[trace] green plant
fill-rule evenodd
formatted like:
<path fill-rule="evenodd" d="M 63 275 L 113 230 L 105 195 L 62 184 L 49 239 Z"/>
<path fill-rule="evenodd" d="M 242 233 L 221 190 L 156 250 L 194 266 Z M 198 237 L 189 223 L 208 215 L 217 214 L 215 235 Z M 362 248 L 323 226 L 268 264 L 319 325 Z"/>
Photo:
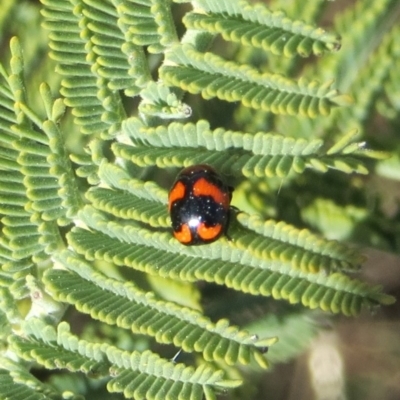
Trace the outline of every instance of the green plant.
<path fill-rule="evenodd" d="M 300 9 L 295 4 L 284 13 L 239 0 L 203 0 L 191 2 L 192 9 L 163 0 L 41 0 L 41 6 L 25 4 L 30 12 L 29 19 L 17 2 L 9 1 L 3 10 L 2 31 L 10 18 L 21 22 L 10 42 L 9 61 L 0 66 L 0 191 L 1 235 L 0 312 L 2 348 L 0 375 L 0 392 L 8 398 L 111 398 L 107 392 L 137 399 L 210 399 L 241 384 L 243 371 L 268 367 L 265 352 L 282 330 L 298 329 L 299 337 L 294 350 L 285 335 L 276 353 L 273 345 L 268 353 L 276 363 L 299 354 L 317 330 L 315 308 L 334 314 L 357 315 L 361 309 L 391 304 L 394 298 L 353 276 L 364 260 L 357 249 L 345 242 L 368 244 L 394 251 L 399 247 L 397 234 L 388 237 L 379 204 L 370 208 L 368 180 L 358 177 L 371 171 L 398 179 L 398 157 L 387 161 L 385 153 L 369 149 L 364 141 L 396 155 L 394 127 L 399 123 L 399 65 L 398 25 L 392 16 L 399 13 L 398 1 L 360 1 L 337 16 L 336 28 L 347 40 L 340 52 L 341 38 L 309 24 L 317 20 L 327 2 L 316 0 Z M 184 247 L 171 237 L 166 204 L 168 184 L 180 167 L 208 162 L 235 184 L 234 212 L 227 237 L 207 246 Z M 375 136 L 368 123 L 371 115 L 385 115 L 388 127 L 385 140 Z M 37 57 L 44 53 L 44 31 L 34 29 L 38 8 L 49 39 L 50 59 Z M 47 380 L 38 379 L 42 370 L 66 369 L 80 374 L 51 374 Z M 309 232 L 308 226 L 327 235 L 334 219 L 336 241 Z M 174 361 L 167 361 L 180 348 L 185 352 Z M 275 1 L 269 7 L 276 10 L 285 2 Z M 318 62 L 311 62 L 312 55 L 323 56 Z M 39 373 L 32 373 L 32 366 L 40 366 Z M 255 335 L 259 323 L 263 336 Z"/>

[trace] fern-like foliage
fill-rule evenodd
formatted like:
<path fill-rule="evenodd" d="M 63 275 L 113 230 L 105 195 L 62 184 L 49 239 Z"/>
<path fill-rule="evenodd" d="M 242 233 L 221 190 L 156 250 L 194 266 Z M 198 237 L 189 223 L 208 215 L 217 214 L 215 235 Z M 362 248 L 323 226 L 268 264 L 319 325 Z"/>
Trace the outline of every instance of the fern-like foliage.
<path fill-rule="evenodd" d="M 392 0 L 386 0 L 380 3 L 366 2 L 357 2 L 354 8 L 350 8 L 338 16 L 335 22 L 336 30 L 352 33 L 348 35 L 349 44 L 333 57 L 328 57 L 321 62 L 324 78 L 334 78 L 338 88 L 351 94 L 354 101 L 354 105 L 349 113 L 346 107 L 338 108 L 327 118 L 305 121 L 298 119 L 290 121 L 290 128 L 285 124 L 289 121 L 281 121 L 286 125 L 280 129 L 294 130 L 300 132 L 312 132 L 319 131 L 321 127 L 333 137 L 337 136 L 337 127 L 349 127 L 363 130 L 365 122 L 371 114 L 372 106 L 380 103 L 376 99 L 385 95 L 384 87 L 390 80 L 390 76 L 396 69 L 393 64 L 397 58 L 396 45 L 393 44 L 398 32 L 398 24 L 394 23 L 393 17 L 398 11 L 398 3 Z M 305 72 L 310 77 L 314 76 L 315 68 L 310 68 Z"/>
<path fill-rule="evenodd" d="M 92 317 L 119 327 L 131 329 L 135 333 L 140 333 L 155 337 L 156 341 L 167 344 L 171 343 L 187 352 L 201 352 L 207 361 L 222 360 L 231 366 L 237 362 L 248 364 L 251 357 L 255 358 L 262 367 L 267 367 L 266 361 L 256 348 L 265 348 L 272 340 L 260 340 L 256 337 L 229 325 L 228 321 L 222 320 L 214 324 L 198 312 L 156 299 L 152 293 L 145 293 L 133 285 L 124 283 L 105 277 L 91 269 L 89 265 L 71 255 L 66 254 L 61 260 L 62 264 L 75 271 L 75 273 L 59 270 L 48 271 L 45 277 L 45 282 L 50 292 L 59 300 L 74 304 L 82 312 L 89 313 Z"/>
<path fill-rule="evenodd" d="M 5 70 L 1 67 L 1 92 L 2 96 L 1 131 L 1 170 L 0 211 L 2 215 L 2 232 L 0 245 L 2 266 L 0 278 L 2 287 L 11 289 L 17 297 L 21 297 L 27 293 L 23 286 L 24 274 L 31 272 L 34 266 L 29 253 L 24 255 L 21 249 L 21 244 L 26 242 L 25 240 L 33 236 L 31 251 L 35 254 L 35 250 L 41 250 L 38 240 L 37 224 L 30 222 L 30 214 L 24 207 L 26 201 L 25 188 L 23 182 L 24 177 L 17 162 L 18 152 L 12 148 L 12 143 L 18 139 L 10 128 L 17 122 L 14 113 L 14 97 L 8 82 L 9 77 Z M 17 82 L 18 69 L 13 80 Z M 12 190 L 7 190 L 11 186 Z"/>
<path fill-rule="evenodd" d="M 43 14 L 45 18 L 44 26 L 51 31 L 50 38 L 51 56 L 59 63 L 57 71 L 64 76 L 62 93 L 65 97 L 65 104 L 72 107 L 76 124 L 80 125 L 83 133 L 110 132 L 116 129 L 124 114 L 119 96 L 114 90 L 124 88 L 130 93 L 135 93 L 139 90 L 134 86 L 135 80 L 128 73 L 130 66 L 126 57 L 121 48 L 125 41 L 122 33 L 117 26 L 117 16 L 115 10 L 107 5 L 89 1 L 82 12 L 83 5 L 74 7 L 73 3 L 67 0 L 60 2 L 49 1 L 45 0 Z M 131 59 L 139 58 L 142 54 L 138 51 Z M 83 28 L 86 35 L 80 35 Z M 112 66 L 109 62 L 112 53 Z"/>
<path fill-rule="evenodd" d="M 339 273 L 326 277 L 325 270 L 333 269 L 338 263 L 353 269 L 359 259 L 349 254 L 343 261 L 335 260 L 331 253 L 340 254 L 339 259 L 343 256 L 333 242 L 319 242 L 317 251 L 313 242 L 313 251 L 292 247 L 287 243 L 291 240 L 303 242 L 302 236 L 308 236 L 306 232 L 281 231 L 282 240 L 267 239 L 237 227 L 238 236 L 232 234 L 232 242 L 222 240 L 205 248 L 187 249 L 176 247 L 168 233 L 159 233 L 130 224 L 122 227 L 89 208 L 79 215 L 91 231 L 87 231 L 81 228 L 74 229 L 68 236 L 69 244 L 89 260 L 102 259 L 121 265 L 126 265 L 151 274 L 159 274 L 165 277 L 190 281 L 203 280 L 225 285 L 234 289 L 254 294 L 286 299 L 292 303 L 302 302 L 306 307 L 319 308 L 336 313 L 342 312 L 348 315 L 357 315 L 362 307 L 382 303 L 391 303 L 392 298 L 381 293 L 381 287 L 372 287 Z M 203 261 L 199 265 L 193 261 L 200 255 Z"/>
<path fill-rule="evenodd" d="M 189 399 L 200 399 L 205 395 L 206 399 L 214 398 L 213 389 L 222 389 L 236 386 L 241 383 L 236 381 L 222 380 L 222 371 L 217 371 L 205 364 L 195 369 L 163 360 L 155 354 L 148 351 L 141 353 L 123 351 L 105 343 L 93 343 L 79 339 L 70 333 L 69 326 L 65 323 L 59 324 L 57 331 L 50 325 L 46 325 L 40 320 L 31 319 L 24 324 L 25 338 L 14 336 L 10 338 L 12 347 L 23 359 L 36 362 L 50 369 L 65 368 L 73 372 L 91 373 L 98 377 L 112 375 L 107 385 L 110 392 L 123 393 L 125 397 L 134 399 L 153 398 L 156 393 L 163 391 L 165 399 L 174 399 L 184 396 Z"/>
<path fill-rule="evenodd" d="M 21 51 L 18 41 L 14 39 L 10 45 L 13 55 L 12 70 L 10 76 L 2 69 L 3 104 L 7 107 L 9 117 L 3 120 L 2 152 L 3 190 L 7 187 L 2 200 L 3 208 L 4 239 L 2 244 L 5 261 L 2 268 L 4 280 L 2 285 L 13 291 L 15 296 L 19 297 L 26 294 L 24 287 L 24 281 L 26 274 L 33 272 L 34 265 L 47 259 L 46 252 L 57 247 L 58 229 L 56 223 L 61 226 L 68 223 L 72 215 L 77 209 L 78 198 L 75 183 L 70 174 L 69 163 L 57 124 L 65 109 L 61 102 L 54 103 L 53 107 L 47 107 L 47 119 L 42 121 L 27 107 L 23 84 Z M 46 85 L 41 85 L 41 94 L 44 102 L 49 104 L 51 96 L 49 89 Z M 6 276 L 14 280 L 11 286 Z M 9 115 L 14 111 L 16 116 Z M 8 114 L 3 113 L 3 118 Z"/>
<path fill-rule="evenodd" d="M 174 46 L 167 55 L 167 63 L 160 71 L 162 79 L 168 83 L 194 94 L 201 93 L 204 98 L 209 99 L 214 97 L 231 102 L 241 101 L 244 106 L 280 114 L 299 115 L 313 117 L 319 114 L 328 115 L 333 105 L 344 105 L 348 101 L 346 97 L 339 94 L 332 86 L 332 81 L 321 84 L 314 80 L 310 81 L 303 79 L 296 82 L 277 74 L 265 73 L 261 74 L 253 68 L 226 61 L 220 57 L 211 53 L 201 53 L 189 44 Z"/>
<path fill-rule="evenodd" d="M 398 7 L 394 0 L 368 5 L 359 3 L 340 14 L 334 25 L 345 39 L 343 49 L 340 36 L 314 24 L 327 2 L 317 0 L 303 7 L 288 4 L 286 12 L 241 0 L 200 0 L 191 2 L 191 9 L 163 0 L 42 0 L 36 9 L 48 38 L 49 58 L 40 59 L 37 43 L 29 53 L 15 37 L 10 42 L 10 60 L 1 59 L 0 68 L 0 334 L 1 347 L 0 392 L 7 399 L 79 399 L 82 394 L 94 398 L 93 387 L 135 399 L 216 399 L 218 394 L 236 390 L 250 370 L 259 377 L 269 364 L 267 350 L 275 362 L 286 361 L 303 351 L 319 328 L 316 322 L 322 313 L 355 316 L 363 309 L 374 309 L 395 301 L 378 285 L 372 285 L 355 276 L 365 259 L 355 246 L 327 239 L 309 230 L 307 225 L 325 233 L 325 223 L 339 209 L 348 225 L 347 235 L 338 237 L 359 244 L 351 232 L 375 210 L 371 210 L 365 177 L 374 163 L 386 155 L 367 146 L 366 122 L 372 109 L 389 116 L 394 123 L 399 106 L 398 70 L 391 63 L 399 63 L 398 28 L 389 18 Z M 183 246 L 172 236 L 168 211 L 168 187 L 179 168 L 206 163 L 215 168 L 234 189 L 226 235 L 205 246 Z M 43 382 L 31 373 L 32 365 L 50 372 L 61 369 L 74 381 L 68 391 L 54 379 Z M 220 305 L 216 313 L 207 305 L 213 290 Z M 261 308 L 244 321 L 239 317 L 255 304 Z M 76 384 L 81 377 L 91 382 L 86 389 Z M 49 69 L 55 78 L 40 84 Z M 179 293 L 190 293 L 189 301 L 179 301 Z M 241 305 L 233 310 L 229 299 L 234 297 Z M 325 56 L 321 62 L 313 63 L 310 56 Z M 214 40 L 220 35 L 224 41 L 224 49 Z M 22 55 L 29 55 L 26 71 Z M 269 199 L 282 190 L 277 202 Z M 353 33 L 347 32 L 359 17 Z M 179 352 L 171 361 L 169 351 Z M 377 34 L 366 46 L 365 39 Z M 323 210 L 325 219 L 316 217 Z"/>
<path fill-rule="evenodd" d="M 297 54 L 305 57 L 312 53 L 318 55 L 340 48 L 340 40 L 337 36 L 326 31 L 298 21 L 292 21 L 282 12 L 273 12 L 261 3 L 251 6 L 246 2 L 238 0 L 217 2 L 206 0 L 196 2 L 200 10 L 187 14 L 184 19 L 184 23 L 189 29 L 204 30 L 214 34 L 219 32 L 225 40 L 232 41 L 269 51 L 276 55 L 283 55 L 291 57 Z"/>
<path fill-rule="evenodd" d="M 354 172 L 368 173 L 360 158 L 364 156 L 378 156 L 377 154 L 364 149 L 364 144 L 355 142 L 358 133 L 353 131 L 346 135 L 334 146 L 329 149 L 322 150 L 323 142 L 317 139 L 310 141 L 285 137 L 277 134 L 260 132 L 256 134 L 247 134 L 240 132 L 227 131 L 221 128 L 211 131 L 208 122 L 200 121 L 195 125 L 190 123 L 186 124 L 172 123 L 167 127 L 146 127 L 136 118 L 125 120 L 122 129 L 133 141 L 134 145 L 119 143 L 114 144 L 112 148 L 116 156 L 129 160 L 141 167 L 156 165 L 160 167 L 185 166 L 205 162 L 215 165 L 220 170 L 228 173 L 241 174 L 245 176 L 270 177 L 274 176 L 285 177 L 292 172 L 302 173 L 306 168 L 312 168 L 325 173 L 330 167 L 348 173 Z M 182 158 L 177 157 L 170 149 L 175 147 L 182 147 L 186 150 Z M 204 154 L 204 149 L 208 149 L 206 157 Z"/>
<path fill-rule="evenodd" d="M 52 398 L 36 392 L 34 388 L 30 388 L 30 387 L 14 381 L 9 371 L 0 368 L 0 382 L 2 393 L 3 398 L 8 399 L 22 400 L 26 399 L 39 400 L 45 400 Z"/>
<path fill-rule="evenodd" d="M 1 357 L 2 367 L 0 370 L 1 393 L 4 398 L 14 399 L 18 400 L 29 399 L 39 400 L 56 399 L 62 399 L 62 396 L 49 385 L 43 383 L 33 375 L 31 374 L 26 366 L 11 360 L 9 358 Z M 71 399 L 78 399 L 78 396 L 72 395 Z"/>

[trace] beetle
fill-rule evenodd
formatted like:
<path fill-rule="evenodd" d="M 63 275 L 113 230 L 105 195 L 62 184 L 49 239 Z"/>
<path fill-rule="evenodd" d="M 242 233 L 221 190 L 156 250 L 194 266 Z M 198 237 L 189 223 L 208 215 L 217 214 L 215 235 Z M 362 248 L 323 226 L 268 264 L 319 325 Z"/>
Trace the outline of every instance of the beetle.
<path fill-rule="evenodd" d="M 178 241 L 185 245 L 195 245 L 211 243 L 219 238 L 222 234 L 226 233 L 229 221 L 230 205 L 233 189 L 225 183 L 221 176 L 217 173 L 215 169 L 205 163 L 188 167 L 182 170 L 178 175 L 169 193 L 168 199 L 169 209 L 172 225 L 173 235 Z"/>

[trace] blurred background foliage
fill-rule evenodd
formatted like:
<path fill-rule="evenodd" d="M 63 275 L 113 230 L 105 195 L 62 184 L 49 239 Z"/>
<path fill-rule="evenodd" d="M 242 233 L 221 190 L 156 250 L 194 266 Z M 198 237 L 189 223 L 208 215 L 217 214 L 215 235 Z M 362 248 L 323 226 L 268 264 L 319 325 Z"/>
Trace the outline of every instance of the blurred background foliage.
<path fill-rule="evenodd" d="M 276 115 L 246 108 L 239 104 L 215 100 L 205 101 L 199 96 L 189 95 L 185 100 L 193 109 L 192 119 L 206 118 L 213 128 L 219 126 L 248 132 L 271 131 L 294 137 L 312 138 L 319 137 L 331 142 L 355 127 L 371 148 L 388 152 L 386 160 L 369 163 L 371 173 L 367 176 L 346 175 L 332 171 L 322 175 L 312 172 L 280 178 L 247 180 L 235 189 L 234 205 L 246 211 L 259 213 L 264 217 L 285 221 L 296 226 L 310 228 L 330 239 L 336 239 L 362 248 L 368 259 L 361 274 L 369 282 L 383 284 L 387 292 L 399 298 L 400 288 L 400 44 L 400 2 L 393 0 L 374 1 L 370 0 L 311 0 L 306 2 L 291 0 L 266 1 L 274 10 L 283 9 L 290 17 L 315 23 L 334 31 L 342 37 L 341 51 L 319 58 L 286 58 L 254 49 L 226 43 L 222 38 L 215 41 L 213 51 L 223 57 L 253 64 L 262 71 L 271 71 L 294 77 L 301 75 L 325 80 L 334 79 L 339 91 L 352 95 L 354 103 L 348 107 L 335 109 L 330 116 L 320 116 L 313 119 Z M 373 316 L 366 312 L 355 320 L 340 316 L 333 318 L 311 311 L 299 312 L 298 308 L 267 299 L 249 296 L 219 287 L 208 286 L 201 289 L 201 306 L 214 320 L 225 317 L 264 336 L 279 336 L 282 344 L 274 345 L 269 354 L 269 360 L 279 362 L 266 374 L 246 369 L 242 374 L 249 376 L 246 384 L 235 392 L 220 397 L 226 399 L 265 399 L 300 400 L 305 399 L 394 400 L 400 398 L 400 303 L 381 309 Z M 30 104 L 41 113 L 38 86 L 45 80 L 56 94 L 60 86 L 60 76 L 54 72 L 56 64 L 48 57 L 47 32 L 41 28 L 40 3 L 34 0 L 0 0 L 0 61 L 6 65 L 9 59 L 9 39 L 17 35 L 24 50 L 25 71 Z M 85 377 L 75 377 L 62 372 L 45 378 L 59 388 L 82 387 L 82 392 L 91 386 L 92 399 L 111 398 L 101 391 L 101 383 L 89 383 Z M 74 125 L 69 113 L 63 120 L 68 150 L 76 154 L 81 153 L 86 140 Z M 129 340 L 129 334 L 113 327 L 101 326 L 113 332 L 103 332 L 104 336 L 114 335 L 122 348 Z M 77 312 L 72 318 L 81 319 L 82 335 L 89 337 L 100 328 L 86 323 Z M 184 31 L 180 21 L 186 5 L 175 7 L 178 32 Z M 125 99 L 128 114 L 135 114 L 136 99 Z M 191 294 L 186 302 L 192 307 L 198 306 L 199 293 Z M 161 56 L 150 55 L 155 71 Z M 281 324 L 276 314 L 293 315 Z M 162 349 L 167 356 L 170 349 Z"/>

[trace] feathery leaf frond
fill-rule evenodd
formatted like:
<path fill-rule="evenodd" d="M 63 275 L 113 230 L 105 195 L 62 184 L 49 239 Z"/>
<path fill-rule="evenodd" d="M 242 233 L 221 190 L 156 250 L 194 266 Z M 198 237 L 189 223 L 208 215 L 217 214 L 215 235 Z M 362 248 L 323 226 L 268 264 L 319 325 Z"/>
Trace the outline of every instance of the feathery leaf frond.
<path fill-rule="evenodd" d="M 230 102 L 240 101 L 244 106 L 280 114 L 298 115 L 307 116 L 312 118 L 318 115 L 328 115 L 333 106 L 344 104 L 348 101 L 346 96 L 340 95 L 332 86 L 332 81 L 321 84 L 314 80 L 310 81 L 302 78 L 296 82 L 281 75 L 266 73 L 262 74 L 250 66 L 237 64 L 231 61 L 227 61 L 218 56 L 211 53 L 202 53 L 197 51 L 189 44 L 175 46 L 168 50 L 166 55 L 167 61 L 160 69 L 160 76 L 167 83 L 194 94 L 200 93 L 205 99 L 216 98 Z"/>
<path fill-rule="evenodd" d="M 99 176 L 103 183 L 113 189 L 99 188 L 92 188 L 86 192 L 86 197 L 97 209 L 105 211 L 119 218 L 144 222 L 154 227 L 161 227 L 166 228 L 170 226 L 170 222 L 165 210 L 165 205 L 167 201 L 167 193 L 153 182 L 144 182 L 141 180 L 131 178 L 127 172 L 122 168 L 107 162 L 103 161 L 99 167 Z"/>
<path fill-rule="evenodd" d="M 27 296 L 27 289 L 25 285 L 25 277 L 35 269 L 35 258 L 38 260 L 43 258 L 43 245 L 40 241 L 39 224 L 31 206 L 27 208 L 29 201 L 26 186 L 26 180 L 29 170 L 36 172 L 45 172 L 45 164 L 48 151 L 43 147 L 43 152 L 37 151 L 41 147 L 41 143 L 48 143 L 44 135 L 29 128 L 30 123 L 28 119 L 21 111 L 21 104 L 26 101 L 24 82 L 22 51 L 17 39 L 13 38 L 10 45 L 12 56 L 10 64 L 11 70 L 9 75 L 0 64 L 0 102 L 1 106 L 0 119 L 0 173 L 0 207 L 2 236 L 0 242 L 1 269 L 0 280 L 0 286 L 8 289 L 15 299 Z M 21 130 L 28 131 L 27 135 L 21 135 Z M 28 167 L 33 161 L 34 167 Z"/>
<path fill-rule="evenodd" d="M 262 2 L 251 6 L 246 2 L 238 0 L 216 2 L 212 0 L 201 0 L 196 2 L 201 10 L 188 13 L 183 20 L 187 28 L 206 31 L 212 33 L 220 33 L 225 40 L 239 43 L 272 52 L 273 54 L 291 57 L 297 54 L 308 58 L 311 54 L 320 55 L 340 48 L 340 41 L 339 37 L 324 30 L 299 21 L 289 19 L 284 12 L 271 12 Z"/>
<path fill-rule="evenodd" d="M 37 138 L 37 143 L 31 143 L 28 148 L 30 154 L 23 158 L 23 151 L 18 160 L 23 167 L 22 171 L 27 175 L 24 181 L 27 188 L 27 194 L 32 202 L 32 209 L 40 214 L 42 219 L 46 221 L 57 220 L 59 225 L 66 225 L 76 213 L 80 206 L 81 202 L 74 176 L 71 170 L 71 165 L 65 148 L 63 135 L 58 125 L 64 109 L 61 100 L 52 101 L 50 90 L 47 85 L 41 84 L 41 91 L 42 97 L 48 112 L 48 118 L 44 121 L 27 106 L 21 103 L 20 107 L 23 113 L 45 134 Z M 17 126 L 13 128 L 22 137 L 32 137 L 38 134 L 32 129 L 28 130 Z M 38 166 L 42 167 L 38 174 L 34 172 Z M 20 151 L 25 150 L 21 144 Z M 46 178 L 46 168 L 49 172 Z"/>
<path fill-rule="evenodd" d="M 2 83 L 7 89 L 2 93 L 6 95 L 4 104 L 10 112 L 15 112 L 15 117 L 8 120 L 4 126 L 7 137 L 0 147 L 0 152 L 7 163 L 3 163 L 4 170 L 3 189 L 7 189 L 7 195 L 1 202 L 6 206 L 2 208 L 5 241 L 3 242 L 5 261 L 2 266 L 3 278 L 12 277 L 13 281 L 12 286 L 5 278 L 4 285 L 9 287 L 16 298 L 27 295 L 25 277 L 32 272 L 36 262 L 47 262 L 49 253 L 58 247 L 61 241 L 58 225 L 65 225 L 71 222 L 71 218 L 75 215 L 81 204 L 80 198 L 59 126 L 59 121 L 64 112 L 64 106 L 60 100 L 53 101 L 49 87 L 45 84 L 41 85 L 40 92 L 47 116 L 43 121 L 27 104 L 26 96 L 22 95 L 25 91 L 22 69 L 22 52 L 16 37 L 11 42 L 11 51 L 13 56 L 10 76 L 2 68 Z"/>
<path fill-rule="evenodd" d="M 138 46 L 148 46 L 149 53 L 160 53 L 173 43 L 177 41 L 177 36 L 173 19 L 170 8 L 172 3 L 168 1 L 158 0 L 129 0 L 125 1 L 119 0 L 112 0 L 116 6 L 121 17 L 120 22 L 129 28 L 127 38 L 127 42 L 131 42 Z"/>
<path fill-rule="evenodd" d="M 281 343 L 271 347 L 271 359 L 278 363 L 296 356 L 320 330 L 321 311 L 349 315 L 395 302 L 393 297 L 355 276 L 364 260 L 355 247 L 359 244 L 398 251 L 396 210 L 389 221 L 381 204 L 389 191 L 373 187 L 369 178 L 357 176 L 387 154 L 368 149 L 369 134 L 376 148 L 388 149 L 391 164 L 379 163 L 377 171 L 397 180 L 398 150 L 396 139 L 400 92 L 399 87 L 398 0 L 360 1 L 324 15 L 325 0 L 306 3 L 271 0 L 267 6 L 243 0 L 43 0 L 29 3 L 29 13 L 19 11 L 16 0 L 6 0 L 0 23 L 6 37 L 17 34 L 27 43 L 21 46 L 16 38 L 10 39 L 10 62 L 0 66 L 0 338 L 1 344 L 0 394 L 17 400 L 98 397 L 108 392 L 139 400 L 216 400 L 217 395 L 240 385 L 242 377 L 268 366 L 264 353 L 279 336 Z M 183 167 L 207 163 L 218 171 L 234 196 L 222 237 L 204 246 L 184 246 L 172 236 L 166 185 L 173 179 L 170 167 Z M 249 398 L 261 371 L 251 375 L 250 383 L 231 396 Z M 328 14 L 344 42 L 340 53 L 333 54 L 341 45 L 340 37 L 322 28 Z M 179 363 L 166 360 L 175 346 L 186 352 Z M 312 227 L 327 237 L 344 241 L 328 240 L 303 228 Z M 41 14 L 48 39 L 39 28 Z M 12 33 L 6 22 L 11 17 L 15 23 Z M 69 325 L 82 333 L 72 336 Z M 69 305 L 78 311 L 64 314 Z M 49 44 L 51 60 L 44 55 Z M 63 98 L 52 98 L 58 90 Z"/>
<path fill-rule="evenodd" d="M 119 95 L 115 90 L 126 87 L 126 83 L 134 82 L 128 74 L 129 66 L 126 56 L 120 48 L 124 42 L 124 36 L 116 27 L 117 17 L 106 3 L 101 6 L 89 0 L 90 5 L 75 7 L 70 1 L 42 0 L 45 8 L 41 11 L 45 19 L 43 26 L 49 30 L 51 55 L 58 63 L 57 72 L 64 76 L 61 93 L 65 98 L 65 104 L 73 109 L 76 124 L 80 126 L 83 133 L 90 134 L 101 132 L 107 135 L 114 132 L 118 127 L 124 113 Z M 108 49 L 112 51 L 113 58 L 110 66 L 110 59 L 106 56 Z M 117 54 L 120 62 L 116 63 L 115 53 Z M 136 92 L 132 87 L 128 86 L 129 90 Z"/>
<path fill-rule="evenodd" d="M 0 368 L 0 384 L 2 397 L 5 399 L 22 400 L 50 400 L 54 398 L 38 392 L 34 389 L 25 384 L 18 382 L 14 380 L 10 371 Z"/>
<path fill-rule="evenodd" d="M 142 352 L 144 353 L 123 351 L 105 343 L 93 343 L 83 340 L 71 334 L 67 322 L 59 323 L 57 333 L 53 327 L 35 319 L 31 319 L 24 324 L 26 338 L 15 335 L 10 338 L 11 345 L 20 356 L 29 361 L 34 361 L 51 369 L 65 368 L 71 371 L 80 371 L 101 376 L 113 376 L 107 385 L 109 391 L 123 393 L 125 397 L 134 399 L 155 398 L 161 391 L 165 399 L 173 400 L 180 397 L 184 391 L 188 399 L 201 399 L 205 391 L 210 391 L 237 386 L 241 381 L 223 380 L 223 372 L 216 370 L 205 364 L 196 369 L 164 360 L 157 355 L 149 351 Z M 164 391 L 167 386 L 168 390 Z"/>
<path fill-rule="evenodd" d="M 129 57 L 123 50 L 126 43 L 126 38 L 118 23 L 119 21 L 119 16 L 117 11 L 109 0 L 98 2 L 91 0 L 83 0 L 82 8 L 83 14 L 88 21 L 80 19 L 80 28 L 85 24 L 87 28 L 86 37 L 88 40 L 85 48 L 90 51 L 87 59 L 92 61 L 91 70 L 97 75 L 103 78 L 107 81 L 107 86 L 112 90 L 126 90 L 127 92 L 136 94 L 138 89 L 135 84 L 135 81 L 130 74 L 130 68 Z M 112 104 L 110 100 L 107 104 L 110 108 Z M 119 99 L 114 97 L 114 101 Z M 102 106 L 106 106 L 105 102 Z"/>
<path fill-rule="evenodd" d="M 86 263 L 75 256 L 65 254 L 58 258 L 64 267 L 68 267 L 72 271 L 52 270 L 47 272 L 45 278 L 46 288 L 59 300 L 74 304 L 78 310 L 89 314 L 93 317 L 109 324 L 132 330 L 132 332 L 144 334 L 154 337 L 157 342 L 168 344 L 173 344 L 187 352 L 201 352 L 206 361 L 225 361 L 229 366 L 237 363 L 248 364 L 253 357 L 263 367 L 267 367 L 267 363 L 257 349 L 266 346 L 266 340 L 260 340 L 256 337 L 231 325 L 225 320 L 221 320 L 214 324 L 207 318 L 196 311 L 168 302 L 156 299 L 152 292 L 145 293 L 130 283 L 123 283 L 111 278 L 107 278 L 94 270 Z"/>
<path fill-rule="evenodd" d="M 153 116 L 165 119 L 175 119 L 188 118 L 192 112 L 191 108 L 186 104 L 180 101 L 175 93 L 174 93 L 166 86 L 160 83 L 150 82 L 148 84 L 140 93 L 142 100 L 138 108 L 143 115 Z"/>
<path fill-rule="evenodd" d="M 36 400 L 34 399 L 43 400 L 62 400 L 63 396 L 48 383 L 43 383 L 30 372 L 27 366 L 20 362 L 11 360 L 6 357 L 1 357 L 0 360 L 2 366 L 1 373 L 2 375 L 6 369 L 9 373 L 11 381 L 7 378 L 9 384 L 8 389 L 10 391 L 8 399 L 19 399 L 24 400 L 29 399 Z M 1 386 L 2 390 L 1 392 L 2 396 L 7 396 L 6 386 L 2 381 Z M 78 400 L 76 396 L 71 396 L 71 400 Z M 13 394 L 10 393 L 15 390 Z"/>
<path fill-rule="evenodd" d="M 168 233 L 153 232 L 133 225 L 119 226 L 93 210 L 87 207 L 80 215 L 81 219 L 92 231 L 76 228 L 68 234 L 69 244 L 79 253 L 84 255 L 88 260 L 103 259 L 118 265 L 125 265 L 152 274 L 158 274 L 164 277 L 189 281 L 205 280 L 257 295 L 272 296 L 277 299 L 285 299 L 292 303 L 301 303 L 312 308 L 319 308 L 336 313 L 341 312 L 347 315 L 356 315 L 362 307 L 381 303 L 385 304 L 393 301 L 393 297 L 382 294 L 380 287 L 371 287 L 364 283 L 350 278 L 340 273 L 334 273 L 327 277 L 325 272 L 315 272 L 334 266 L 336 261 L 330 257 L 295 247 L 290 251 L 287 247 L 287 243 L 283 246 L 273 239 L 270 245 L 264 238 L 252 234 L 247 235 L 242 234 L 235 235 L 239 230 L 233 231 L 232 242 L 220 240 L 204 248 L 183 248 L 175 244 Z M 327 242 L 317 246 L 329 248 L 333 245 Z"/>
<path fill-rule="evenodd" d="M 343 138 L 341 147 L 335 146 L 327 150 L 322 150 L 323 142 L 319 139 L 310 140 L 290 138 L 271 133 L 259 132 L 253 135 L 248 133 L 229 131 L 219 128 L 211 130 L 207 121 L 200 121 L 195 124 L 170 123 L 167 127 L 161 126 L 154 128 L 144 126 L 136 117 L 125 120 L 121 129 L 137 144 L 133 146 L 121 143 L 114 143 L 112 148 L 116 156 L 129 160 L 141 167 L 156 165 L 160 167 L 185 166 L 206 162 L 214 166 L 219 170 L 228 174 L 241 174 L 245 176 L 270 177 L 274 176 L 285 177 L 292 172 L 301 173 L 307 168 L 315 169 L 321 172 L 325 172 L 330 168 L 339 170 L 346 173 L 355 172 L 365 174 L 367 170 L 360 159 L 364 157 L 374 156 L 363 149 L 364 143 L 356 143 L 357 135 L 356 130 L 351 132 Z M 185 152 L 181 154 L 176 152 L 173 148 L 185 148 Z"/>

